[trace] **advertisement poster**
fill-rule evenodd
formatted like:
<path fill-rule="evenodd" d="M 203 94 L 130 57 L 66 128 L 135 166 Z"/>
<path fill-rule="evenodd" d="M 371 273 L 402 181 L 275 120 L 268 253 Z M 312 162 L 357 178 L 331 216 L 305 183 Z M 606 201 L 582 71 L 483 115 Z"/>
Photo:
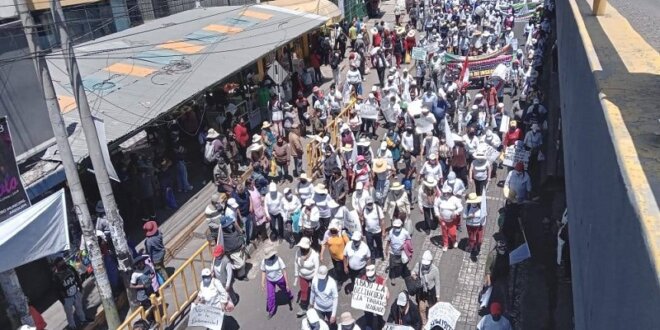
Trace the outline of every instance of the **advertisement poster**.
<path fill-rule="evenodd" d="M 22 182 L 16 161 L 10 132 L 6 116 L 0 119 L 0 140 L 1 144 L 0 149 L 0 222 L 4 221 L 22 211 L 30 206 L 30 202 Z"/>

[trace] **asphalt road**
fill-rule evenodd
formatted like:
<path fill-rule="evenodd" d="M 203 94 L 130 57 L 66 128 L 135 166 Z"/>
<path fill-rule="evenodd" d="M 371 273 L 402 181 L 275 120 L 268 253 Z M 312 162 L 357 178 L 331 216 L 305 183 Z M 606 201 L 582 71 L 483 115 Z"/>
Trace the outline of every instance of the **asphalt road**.
<path fill-rule="evenodd" d="M 656 51 L 660 50 L 660 34 L 658 28 L 658 22 L 660 22 L 660 0 L 637 0 L 633 1 L 629 0 L 609 0 L 609 4 L 613 7 L 622 15 L 627 19 L 632 26 Z"/>

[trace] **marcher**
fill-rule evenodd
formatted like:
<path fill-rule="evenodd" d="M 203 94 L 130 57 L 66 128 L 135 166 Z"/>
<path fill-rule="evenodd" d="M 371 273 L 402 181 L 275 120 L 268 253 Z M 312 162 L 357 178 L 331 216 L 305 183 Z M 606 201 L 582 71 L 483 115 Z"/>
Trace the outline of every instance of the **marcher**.
<path fill-rule="evenodd" d="M 432 264 L 433 258 L 431 251 L 427 250 L 422 255 L 421 262 L 416 263 L 411 271 L 412 278 L 420 278 L 421 280 L 422 288 L 417 292 L 416 297 L 420 313 L 420 316 L 423 324 L 427 324 L 427 316 L 429 308 L 439 301 L 440 297 L 440 278 L 438 266 Z"/>
<path fill-rule="evenodd" d="M 219 308 L 225 312 L 229 312 L 233 310 L 233 303 L 232 303 L 228 293 L 221 282 L 217 278 L 213 278 L 211 269 L 205 268 L 201 272 L 201 276 L 202 280 L 199 286 L 198 294 L 195 303 L 213 306 Z"/>
<path fill-rule="evenodd" d="M 341 287 L 346 275 L 344 271 L 345 267 L 344 255 L 344 251 L 349 241 L 348 236 L 342 232 L 342 223 L 335 220 L 333 220 L 328 229 L 324 234 L 323 240 L 321 244 L 320 260 L 322 263 L 325 250 L 328 250 L 333 266 L 333 277 L 339 286 Z"/>
<path fill-rule="evenodd" d="M 66 263 L 62 257 L 56 258 L 54 263 L 55 269 L 53 276 L 54 285 L 58 288 L 58 294 L 64 308 L 69 329 L 73 330 L 78 328 L 78 325 L 88 322 L 82 302 L 82 282 L 76 270 L 71 266 L 66 264 Z"/>
<path fill-rule="evenodd" d="M 136 290 L 136 298 L 138 302 L 143 308 L 147 309 L 152 306 L 150 299 L 151 294 L 155 292 L 156 289 L 153 285 L 156 275 L 153 269 L 146 265 L 145 261 L 148 257 L 143 255 L 134 259 L 133 264 L 133 272 L 131 275 L 130 284 L 130 288 Z"/>
<path fill-rule="evenodd" d="M 435 229 L 435 219 L 434 206 L 436 200 L 440 194 L 437 187 L 437 181 L 432 178 L 425 178 L 419 188 L 418 193 L 418 197 L 417 201 L 420 212 L 423 214 L 426 226 L 425 231 L 427 235 L 431 232 L 430 231 Z"/>
<path fill-rule="evenodd" d="M 508 198 L 512 197 L 508 194 L 513 194 L 514 201 L 518 202 L 522 202 L 528 199 L 531 193 L 532 189 L 531 180 L 529 176 L 525 171 L 524 163 L 519 162 L 514 165 L 514 170 L 509 172 L 504 183 L 504 187 L 503 190 L 506 197 Z"/>
<path fill-rule="evenodd" d="M 213 255 L 214 259 L 213 264 L 213 274 L 214 278 L 218 280 L 220 284 L 229 295 L 230 299 L 234 294 L 233 290 L 234 272 L 231 261 L 225 252 L 223 245 L 216 245 L 213 251 Z"/>
<path fill-rule="evenodd" d="M 344 270 L 352 284 L 345 286 L 345 293 L 350 294 L 353 290 L 356 278 L 360 278 L 365 274 L 367 265 L 371 258 L 371 252 L 368 247 L 367 244 L 362 241 L 362 235 L 361 231 L 355 231 L 352 235 L 350 244 L 347 244 L 344 250 L 345 261 L 344 264 Z"/>
<path fill-rule="evenodd" d="M 490 314 L 483 316 L 477 325 L 477 330 L 511 330 L 513 329 L 508 319 L 502 315 L 503 309 L 499 302 L 493 302 L 490 306 Z"/>
<path fill-rule="evenodd" d="M 315 250 L 311 249 L 311 242 L 309 238 L 303 237 L 297 245 L 299 249 L 296 253 L 295 257 L 294 278 L 294 286 L 299 286 L 299 304 L 300 308 L 296 316 L 301 317 L 305 315 L 308 309 L 311 289 L 311 283 L 318 271 L 320 263 L 319 254 Z"/>
<path fill-rule="evenodd" d="M 308 309 L 304 315 L 306 316 L 302 321 L 301 330 L 329 330 L 328 324 L 323 320 L 321 320 L 316 310 L 312 308 L 313 309 Z"/>
<path fill-rule="evenodd" d="M 373 263 L 366 266 L 365 276 L 364 274 L 361 279 L 370 283 L 375 283 L 384 286 L 385 292 L 386 300 L 389 300 L 389 291 L 386 285 L 385 280 L 382 276 L 376 274 L 376 267 Z M 384 322 L 383 317 L 374 313 L 365 311 L 364 315 L 365 323 L 366 323 L 365 330 L 378 330 L 382 329 Z"/>
<path fill-rule="evenodd" d="M 405 291 L 404 292 L 400 292 L 395 302 L 391 306 L 389 315 L 387 321 L 394 324 L 407 326 L 411 327 L 415 330 L 421 330 L 422 324 L 418 308 L 410 299 Z"/>
<path fill-rule="evenodd" d="M 468 235 L 468 245 L 465 252 L 471 252 L 475 256 L 480 252 L 483 236 L 483 229 L 485 225 L 487 217 L 487 209 L 483 207 L 485 203 L 484 199 L 487 198 L 483 195 L 479 195 L 473 192 L 468 195 L 466 203 L 467 205 L 464 210 L 463 217 L 465 219 Z"/>
<path fill-rule="evenodd" d="M 268 319 L 272 318 L 275 314 L 277 310 L 276 295 L 277 287 L 281 291 L 285 292 L 289 300 L 289 309 L 292 310 L 292 306 L 291 304 L 294 298 L 288 285 L 287 275 L 284 262 L 277 254 L 276 250 L 273 248 L 269 248 L 265 253 L 260 268 L 262 272 L 261 283 L 262 289 L 267 293 L 267 301 L 266 310 L 268 314 Z"/>
<path fill-rule="evenodd" d="M 474 152 L 474 159 L 471 163 L 468 174 L 473 181 L 475 185 L 475 191 L 477 196 L 481 196 L 487 185 L 490 178 L 491 171 L 491 164 L 487 159 L 485 154 L 480 151 Z"/>
<path fill-rule="evenodd" d="M 271 240 L 280 240 L 284 239 L 284 220 L 282 212 L 283 210 L 283 205 L 282 201 L 284 198 L 283 194 L 277 190 L 277 185 L 274 181 L 269 184 L 269 193 L 265 197 L 264 201 L 265 205 L 265 214 L 268 221 L 270 221 Z"/>
<path fill-rule="evenodd" d="M 311 306 L 318 312 L 321 319 L 327 322 L 331 326 L 336 323 L 336 315 L 338 303 L 338 290 L 336 281 L 328 276 L 328 269 L 325 265 L 321 265 L 315 277 L 312 281 L 310 301 Z"/>
<path fill-rule="evenodd" d="M 385 235 L 383 231 L 386 227 L 384 221 L 383 212 L 380 206 L 376 205 L 371 197 L 368 197 L 365 202 L 365 206 L 361 213 L 360 217 L 362 225 L 366 234 L 366 241 L 371 253 L 371 259 L 373 263 L 376 258 L 384 258 L 383 249 L 383 239 Z"/>
<path fill-rule="evenodd" d="M 167 280 L 168 276 L 164 262 L 166 253 L 162 235 L 158 228 L 156 221 L 148 221 L 143 225 L 143 229 L 145 232 L 145 251 L 150 257 L 156 271 L 163 282 Z"/>
<path fill-rule="evenodd" d="M 394 279 L 401 277 L 403 278 L 408 276 L 407 264 L 411 257 L 406 250 L 406 245 L 412 246 L 411 240 L 412 238 L 407 230 L 402 228 L 403 224 L 400 219 L 395 219 L 391 228 L 385 240 L 385 248 L 388 252 L 389 260 L 389 272 L 390 284 L 394 286 L 395 284 Z"/>
<path fill-rule="evenodd" d="M 443 247 L 442 246 L 443 251 L 447 251 L 447 248 L 451 245 L 455 248 L 459 247 L 456 235 L 457 228 L 463 208 L 461 201 L 452 194 L 452 190 L 448 187 L 443 187 L 441 196 L 435 199 L 434 206 L 434 213 L 442 229 Z"/>

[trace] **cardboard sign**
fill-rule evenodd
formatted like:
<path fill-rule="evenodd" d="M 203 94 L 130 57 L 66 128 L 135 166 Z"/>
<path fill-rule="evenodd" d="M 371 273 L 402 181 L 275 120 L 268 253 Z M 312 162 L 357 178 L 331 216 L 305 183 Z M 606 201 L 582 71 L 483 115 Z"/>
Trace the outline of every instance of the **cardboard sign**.
<path fill-rule="evenodd" d="M 356 278 L 354 289 L 352 294 L 351 307 L 357 309 L 374 313 L 381 316 L 385 314 L 387 304 L 386 293 L 386 289 L 385 287 L 374 282 L 370 282 Z"/>
<path fill-rule="evenodd" d="M 188 327 L 201 327 L 210 329 L 215 330 L 222 330 L 222 328 L 224 317 L 224 312 L 219 308 L 214 306 L 202 304 L 193 304 L 191 308 L 189 316 Z"/>
<path fill-rule="evenodd" d="M 523 162 L 526 170 L 527 170 L 530 156 L 530 151 L 524 149 L 524 145 L 522 143 L 518 143 L 513 145 L 506 148 L 504 154 L 503 165 L 507 166 L 512 167 L 519 162 Z"/>
<path fill-rule="evenodd" d="M 457 321 L 461 314 L 451 303 L 445 302 L 439 302 L 429 309 L 428 314 L 428 321 L 424 328 L 426 330 L 431 330 L 433 327 L 438 326 L 445 330 L 454 330 L 456 326 Z"/>
<path fill-rule="evenodd" d="M 423 61 L 425 60 L 427 56 L 427 52 L 424 48 L 420 47 L 413 47 L 412 49 L 411 56 L 413 59 Z"/>
<path fill-rule="evenodd" d="M 377 105 L 378 104 L 371 104 L 370 102 L 366 101 L 360 107 L 359 114 L 362 119 L 368 119 L 377 120 L 379 115 L 379 109 Z"/>

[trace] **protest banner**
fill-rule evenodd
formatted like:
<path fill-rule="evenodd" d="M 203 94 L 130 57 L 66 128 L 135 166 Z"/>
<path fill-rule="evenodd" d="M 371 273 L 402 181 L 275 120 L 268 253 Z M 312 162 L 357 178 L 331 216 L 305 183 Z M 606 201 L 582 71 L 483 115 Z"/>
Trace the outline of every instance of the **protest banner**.
<path fill-rule="evenodd" d="M 504 158 L 502 164 L 506 166 L 513 167 L 516 163 L 520 162 L 524 163 L 525 169 L 527 171 L 530 155 L 530 151 L 526 150 L 521 142 L 514 145 L 510 146 L 506 148 L 504 154 Z"/>
<path fill-rule="evenodd" d="M 381 316 L 385 314 L 387 304 L 386 293 L 386 289 L 385 287 L 374 282 L 370 282 L 356 278 L 353 292 L 352 294 L 351 307 L 357 309 L 374 313 Z"/>
<path fill-rule="evenodd" d="M 202 304 L 193 304 L 191 308 L 189 316 L 188 327 L 202 327 L 207 328 L 213 330 L 222 330 L 222 328 L 224 317 L 224 312 L 219 308 L 214 306 Z"/>
<path fill-rule="evenodd" d="M 427 56 L 427 52 L 424 48 L 420 47 L 413 47 L 412 50 L 411 57 L 416 60 L 424 61 L 425 60 Z"/>
<path fill-rule="evenodd" d="M 454 330 L 456 326 L 457 321 L 461 314 L 451 303 L 445 302 L 439 302 L 429 309 L 428 314 L 428 321 L 424 328 L 426 330 L 430 330 L 434 328 L 432 327 L 439 326 L 445 330 Z"/>
<path fill-rule="evenodd" d="M 386 323 L 383 329 L 384 330 L 415 330 L 412 327 L 403 325 L 398 325 L 391 323 Z"/>
<path fill-rule="evenodd" d="M 8 123 L 5 116 L 0 119 L 0 212 L 0 222 L 8 219 L 26 209 L 31 205 L 22 181 L 18 167 L 16 162 L 15 155 Z"/>

